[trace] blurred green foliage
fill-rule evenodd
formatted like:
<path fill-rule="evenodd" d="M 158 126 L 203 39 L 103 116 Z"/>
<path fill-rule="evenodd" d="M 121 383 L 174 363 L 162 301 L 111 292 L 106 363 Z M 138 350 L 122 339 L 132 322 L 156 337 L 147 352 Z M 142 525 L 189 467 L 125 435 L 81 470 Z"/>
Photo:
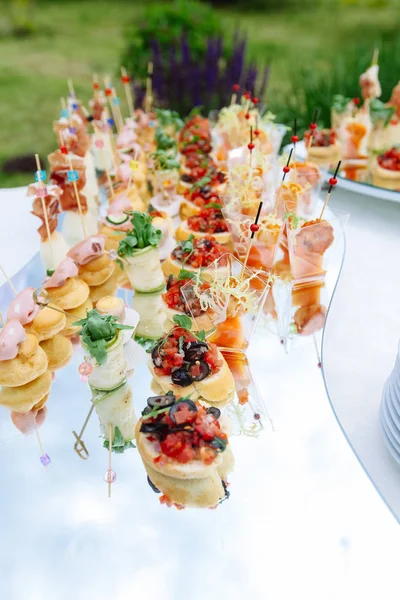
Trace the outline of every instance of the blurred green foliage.
<path fill-rule="evenodd" d="M 160 3 L 150 4 L 145 8 L 141 12 L 128 27 L 126 31 L 126 47 L 122 56 L 121 62 L 129 72 L 134 74 L 136 78 L 142 79 L 146 76 L 148 63 L 151 57 L 152 42 L 156 39 L 162 53 L 168 58 L 171 47 L 179 47 L 182 35 L 186 34 L 187 42 L 193 57 L 200 59 L 204 57 L 206 50 L 207 38 L 222 36 L 223 32 L 223 22 L 220 16 L 210 5 L 193 0 L 176 0 L 170 3 Z"/>

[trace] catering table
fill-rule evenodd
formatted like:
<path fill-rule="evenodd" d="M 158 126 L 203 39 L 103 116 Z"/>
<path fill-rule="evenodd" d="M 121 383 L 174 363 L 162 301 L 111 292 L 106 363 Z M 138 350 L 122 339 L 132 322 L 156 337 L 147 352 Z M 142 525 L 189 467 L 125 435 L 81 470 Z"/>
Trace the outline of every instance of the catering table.
<path fill-rule="evenodd" d="M 99 426 L 94 417 L 89 423 L 86 440 L 92 457 L 82 462 L 73 451 L 72 429 L 79 427 L 87 411 L 89 393 L 83 384 L 72 385 L 64 371 L 56 376 L 49 405 L 49 416 L 40 433 L 53 462 L 47 470 L 40 467 L 36 436 L 21 436 L 10 424 L 8 412 L 0 408 L 0 444 L 2 460 L 0 572 L 1 596 L 10 600 L 90 599 L 197 600 L 201 598 L 266 599 L 346 600 L 392 597 L 397 585 L 397 561 L 400 539 L 396 521 L 360 465 L 335 419 L 336 414 L 347 437 L 373 478 L 381 486 L 390 481 L 381 494 L 397 516 L 399 505 L 400 471 L 380 447 L 379 422 L 372 426 L 379 405 L 381 390 L 394 362 L 400 330 L 400 316 L 396 304 L 400 286 L 398 269 L 400 206 L 334 190 L 331 206 L 351 214 L 347 229 L 347 250 L 342 275 L 328 316 L 323 345 L 323 374 L 318 367 L 312 343 L 285 354 L 279 345 L 264 344 L 259 331 L 248 355 L 258 387 L 262 390 L 271 421 L 257 440 L 244 435 L 231 438 L 236 464 L 230 479 L 230 499 L 215 510 L 189 509 L 181 512 L 161 505 L 148 487 L 136 450 L 132 450 L 114 460 L 118 477 L 109 500 L 103 478 L 107 460 L 99 436 Z M 34 256 L 38 246 L 35 220 L 29 213 L 29 203 L 23 189 L 1 190 L 0 263 L 11 277 Z M 145 399 L 141 387 L 133 388 L 139 411 Z M 0 289 L 0 305 L 9 292 Z"/>

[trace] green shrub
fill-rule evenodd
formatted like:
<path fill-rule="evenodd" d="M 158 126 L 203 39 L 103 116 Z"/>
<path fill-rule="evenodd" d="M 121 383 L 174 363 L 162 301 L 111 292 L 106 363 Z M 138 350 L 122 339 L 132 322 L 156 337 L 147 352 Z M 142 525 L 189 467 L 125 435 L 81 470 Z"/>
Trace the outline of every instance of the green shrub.
<path fill-rule="evenodd" d="M 293 70 L 290 79 L 292 83 L 290 90 L 284 98 L 275 107 L 272 101 L 270 107 L 277 115 L 279 121 L 290 125 L 296 116 L 300 133 L 307 129 L 312 119 L 315 108 L 319 110 L 318 122 L 320 126 L 330 126 L 330 112 L 334 95 L 339 94 L 351 98 L 361 96 L 359 77 L 371 63 L 374 44 L 373 39 L 372 42 L 354 45 L 344 50 L 343 54 L 330 64 L 318 66 L 314 63 L 304 67 Z M 381 99 L 386 102 L 389 98 L 392 90 L 399 80 L 400 66 L 400 39 L 395 35 L 388 33 L 377 43 L 380 48 L 379 63 L 380 68 L 379 75 L 382 88 L 382 94 Z"/>
<path fill-rule="evenodd" d="M 154 41 L 157 40 L 159 48 L 164 57 L 168 57 L 171 50 L 179 47 L 183 33 L 185 34 L 192 58 L 201 59 L 205 56 L 207 48 L 207 38 L 222 36 L 223 30 L 222 21 L 210 5 L 192 0 L 177 0 L 170 3 L 158 3 L 149 5 L 132 25 L 128 27 L 126 35 L 127 44 L 121 62 L 136 79 L 143 79 L 146 75 L 148 62 L 151 58 Z"/>

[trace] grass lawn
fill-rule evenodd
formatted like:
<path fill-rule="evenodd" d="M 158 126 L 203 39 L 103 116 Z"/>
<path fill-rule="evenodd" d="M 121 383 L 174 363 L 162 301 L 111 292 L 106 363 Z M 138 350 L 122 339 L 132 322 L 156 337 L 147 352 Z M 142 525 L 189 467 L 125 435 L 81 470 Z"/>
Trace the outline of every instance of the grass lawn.
<path fill-rule="evenodd" d="M 124 43 L 123 33 L 126 24 L 135 19 L 139 2 L 82 0 L 78 2 L 39 2 L 35 9 L 36 33 L 30 37 L 18 38 L 6 34 L 6 12 L 0 15 L 0 96 L 1 131 L 0 164 L 7 158 L 15 155 L 39 152 L 44 157 L 56 147 L 51 121 L 58 117 L 60 109 L 59 97 L 67 95 L 66 78 L 72 78 L 78 94 L 86 103 L 91 93 L 91 77 L 93 72 L 116 74 L 119 67 L 119 59 Z M 249 56 L 271 63 L 272 71 L 267 99 L 273 108 L 281 102 L 290 89 L 290 71 L 309 61 L 318 69 L 327 69 L 329 62 L 356 40 L 371 41 L 371 53 L 375 44 L 399 22 L 397 1 L 380 9 L 349 6 L 333 11 L 328 0 L 318 10 L 300 9 L 290 12 L 247 14 L 221 11 L 227 30 L 232 32 L 238 26 L 250 34 Z M 6 176 L 0 172 L 0 187 L 22 185 L 32 181 L 32 175 Z"/>

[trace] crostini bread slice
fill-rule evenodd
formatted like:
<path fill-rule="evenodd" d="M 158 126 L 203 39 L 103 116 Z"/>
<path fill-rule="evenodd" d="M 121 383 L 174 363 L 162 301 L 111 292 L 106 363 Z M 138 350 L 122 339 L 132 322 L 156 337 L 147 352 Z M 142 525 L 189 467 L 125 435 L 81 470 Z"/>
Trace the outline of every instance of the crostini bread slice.
<path fill-rule="evenodd" d="M 214 327 L 214 325 L 211 319 L 206 313 L 195 318 L 192 322 L 192 331 L 198 332 L 196 331 L 203 330 L 208 331 Z M 165 311 L 164 331 L 166 332 L 170 331 L 170 329 L 176 325 L 173 320 L 176 315 L 182 316 L 185 313 L 171 308 L 167 306 L 163 300 L 164 313 Z"/>
<path fill-rule="evenodd" d="M 178 277 L 180 271 L 183 269 L 191 273 L 196 274 L 199 269 L 196 269 L 175 259 L 171 254 L 163 261 L 161 267 L 164 274 L 167 278 L 170 274 L 171 275 Z M 202 272 L 203 279 L 207 281 L 212 281 L 216 275 L 218 279 L 224 279 L 229 276 L 229 267 L 222 266 L 209 272 L 205 271 Z"/>
<path fill-rule="evenodd" d="M 200 508 L 209 508 L 218 504 L 218 502 L 224 498 L 225 494 L 221 479 L 216 470 L 212 476 L 198 479 L 180 479 L 173 477 L 169 477 L 156 471 L 143 459 L 144 466 L 150 480 L 162 494 L 166 495 L 170 500 L 185 507 Z"/>
<path fill-rule="evenodd" d="M 191 234 L 197 239 L 201 239 L 207 233 L 192 230 L 188 227 L 187 220 L 181 222 L 175 233 L 176 241 L 183 241 L 188 239 Z M 213 233 L 211 234 L 216 240 L 219 244 L 224 245 L 231 247 L 232 245 L 231 235 L 229 231 L 227 232 Z"/>
<path fill-rule="evenodd" d="M 378 163 L 373 170 L 373 175 L 379 178 L 386 180 L 396 180 L 400 181 L 400 171 L 396 171 L 382 168 Z"/>
<path fill-rule="evenodd" d="M 173 384 L 170 376 L 160 376 L 155 373 L 153 362 L 150 355 L 148 358 L 148 367 L 154 379 L 164 393 L 171 391 L 177 396 L 193 394 L 192 400 L 199 399 L 216 406 L 224 406 L 228 404 L 233 400 L 235 389 L 235 384 L 233 376 L 221 352 L 218 350 L 218 357 L 222 362 L 220 369 L 215 373 L 209 375 L 203 380 L 198 382 L 194 382 L 188 386 L 184 387 Z"/>
<path fill-rule="evenodd" d="M 181 220 L 185 220 L 191 216 L 197 215 L 200 214 L 201 209 L 192 202 L 188 200 L 184 199 L 183 199 L 180 206 L 180 210 L 179 212 Z"/>
<path fill-rule="evenodd" d="M 322 158 L 337 157 L 340 153 L 340 144 L 337 140 L 334 144 L 327 146 L 311 146 L 307 151 L 309 158 L 314 157 L 318 158 Z"/>

